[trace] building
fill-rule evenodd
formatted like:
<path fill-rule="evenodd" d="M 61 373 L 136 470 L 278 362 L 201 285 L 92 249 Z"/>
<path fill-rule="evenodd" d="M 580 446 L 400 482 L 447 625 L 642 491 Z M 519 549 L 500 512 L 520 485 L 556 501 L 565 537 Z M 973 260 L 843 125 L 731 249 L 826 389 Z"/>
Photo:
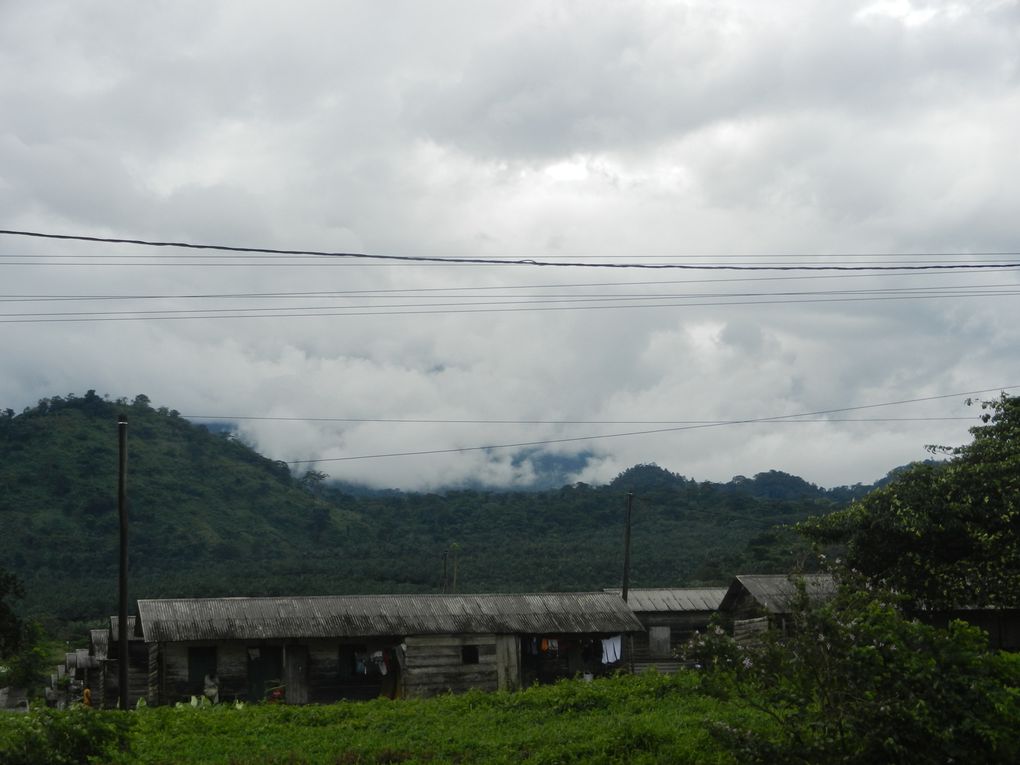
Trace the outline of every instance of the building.
<path fill-rule="evenodd" d="M 617 656 L 622 634 L 642 632 L 642 625 L 620 597 L 607 593 L 546 593 L 538 594 L 340 596 L 139 600 L 139 620 L 148 658 L 148 700 L 154 704 L 170 703 L 206 693 L 222 700 L 278 698 L 289 703 L 330 702 L 335 700 L 434 695 L 448 691 L 512 689 L 582 673 L 596 674 L 612 666 L 602 660 Z"/>
<path fill-rule="evenodd" d="M 697 632 L 705 630 L 727 592 L 726 588 L 657 588 L 653 589 L 628 589 L 628 606 L 632 609 L 646 631 L 634 634 L 625 642 L 624 663 L 631 671 L 640 672 L 652 667 L 662 672 L 675 671 L 679 665 L 676 656 L 678 649 Z M 621 589 L 609 589 L 605 591 L 621 596 Z"/>
<path fill-rule="evenodd" d="M 733 636 L 739 643 L 753 638 L 754 634 L 772 627 L 786 631 L 789 625 L 789 618 L 802 585 L 810 602 L 824 602 L 836 594 L 836 584 L 831 574 L 805 574 L 801 575 L 739 575 L 734 578 L 719 605 L 719 611 L 725 619 L 732 622 Z"/>

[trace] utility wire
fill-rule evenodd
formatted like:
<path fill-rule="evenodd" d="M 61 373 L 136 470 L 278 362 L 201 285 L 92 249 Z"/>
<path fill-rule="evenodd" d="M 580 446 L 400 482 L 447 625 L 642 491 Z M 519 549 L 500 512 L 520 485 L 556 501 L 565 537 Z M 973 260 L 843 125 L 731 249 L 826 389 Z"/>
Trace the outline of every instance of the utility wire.
<path fill-rule="evenodd" d="M 399 424 L 474 424 L 497 425 L 712 425 L 732 424 L 732 420 L 511 420 L 489 419 L 426 419 L 404 418 L 345 418 L 266 416 L 202 415 L 180 414 L 182 418 L 191 420 L 230 421 L 311 422 Z M 942 417 L 928 416 L 924 417 L 886 418 L 830 418 L 769 421 L 765 424 L 783 424 L 848 422 L 924 422 L 947 421 L 973 421 L 973 417 L 948 416 Z"/>
<path fill-rule="evenodd" d="M 657 434 L 672 432 L 787 420 L 915 403 L 1012 390 L 1020 388 L 1020 384 L 958 393 L 946 394 L 873 404 L 814 411 L 795 414 L 730 420 L 706 424 L 696 424 L 619 433 L 592 435 L 480 446 L 370 454 L 344 457 L 311 459 L 307 460 L 289 460 L 288 464 L 298 465 L 411 456 L 419 456 L 535 446 Z"/>
<path fill-rule="evenodd" d="M 427 307 L 490 305 L 526 305 L 542 303 L 610 302 L 646 300 L 695 300 L 707 298 L 764 297 L 803 297 L 816 296 L 922 294 L 953 297 L 962 294 L 1013 294 L 1012 290 L 1020 289 L 1020 285 L 982 284 L 962 284 L 950 286 L 900 287 L 878 287 L 859 289 L 799 290 L 763 292 L 647 292 L 614 293 L 610 292 L 521 295 L 477 295 L 465 294 L 449 295 L 421 294 L 399 295 L 405 299 L 434 300 L 439 297 L 458 301 L 453 303 L 425 303 Z M 180 313 L 184 310 L 159 309 L 152 311 L 99 311 L 27 313 L 7 313 L 0 316 L 48 316 L 132 313 Z M 310 294 L 305 297 L 320 300 L 326 298 L 353 300 L 391 299 L 393 295 L 367 291 L 360 293 Z M 210 312 L 267 310 L 276 311 L 313 310 L 333 310 L 337 305 L 322 306 L 296 306 L 269 308 L 198 308 L 185 310 Z M 375 306 L 379 308 L 407 308 L 422 304 L 396 304 Z M 0 302 L 46 302 L 33 300 L 5 301 Z"/>
<path fill-rule="evenodd" d="M 949 273 L 918 272 L 911 274 L 868 274 L 864 273 L 816 275 L 748 276 L 702 279 L 657 280 L 535 284 L 514 285 L 510 284 L 462 286 L 397 288 L 366 290 L 346 290 L 231 293 L 130 294 L 112 295 L 108 294 L 76 295 L 46 294 L 0 294 L 0 302 L 90 301 L 95 300 L 140 300 L 281 298 L 288 297 L 303 298 L 369 294 L 448 293 L 475 291 L 539 289 L 568 289 L 594 287 L 654 286 L 779 281 L 874 279 L 902 276 L 919 277 L 942 277 L 976 273 L 1016 273 L 1019 269 L 1003 268 L 995 271 L 957 271 Z M 917 289 L 939 289 L 937 286 Z"/>
<path fill-rule="evenodd" d="M 507 265 L 549 267 L 638 269 L 666 270 L 797 271 L 914 271 L 1016 267 L 1020 267 L 1020 262 L 986 264 L 938 263 L 910 265 L 738 265 L 711 263 L 638 263 L 581 261 L 577 262 L 560 262 L 530 258 L 482 258 L 444 257 L 417 255 L 385 255 L 360 253 L 201 244 L 197 243 L 70 235 L 14 230 L 0 230 L 2 235 L 111 244 L 129 244 L 149 247 L 194 249 L 238 253 L 260 253 L 264 254 L 410 263 L 428 263 L 472 265 Z M 957 253 L 909 253 L 918 257 L 937 257 L 951 255 L 958 257 L 1019 257 L 1020 252 Z M 832 257 L 827 254 L 816 257 Z"/>
<path fill-rule="evenodd" d="M 301 307 L 297 313 L 294 308 L 174 309 L 148 312 L 136 311 L 22 313 L 0 314 L 0 324 L 27 323 L 61 323 L 235 319 L 438 315 L 628 309 L 717 307 L 751 305 L 780 305 L 824 303 L 869 302 L 900 300 L 929 300 L 941 298 L 992 297 L 1020 296 L 1020 290 L 1014 289 L 1008 291 L 988 292 L 948 292 L 933 294 L 917 294 L 840 297 L 815 297 L 798 299 L 760 300 L 729 300 L 710 302 L 647 303 L 643 302 L 590 304 L 587 300 L 575 305 L 540 305 L 541 301 L 532 301 L 520 307 L 494 307 L 502 304 L 492 302 L 477 304 L 482 307 L 464 307 L 472 304 L 435 304 L 435 309 L 423 310 L 420 305 L 404 305 L 376 306 L 369 310 L 360 310 L 356 308 L 338 309 L 334 306 L 324 307 Z M 390 310 L 394 308 L 408 308 L 412 310 Z M 571 301 L 558 300 L 550 302 L 562 303 Z"/>
<path fill-rule="evenodd" d="M 963 290 L 979 290 L 1000 291 L 1020 286 L 997 284 L 964 284 L 947 286 L 885 287 L 851 289 L 801 290 L 758 292 L 596 292 L 592 293 L 566 292 L 562 294 L 538 293 L 531 295 L 486 295 L 464 292 L 473 288 L 444 288 L 325 291 L 266 293 L 234 293 L 178 295 L 82 296 L 0 295 L 0 302 L 34 303 L 49 302 L 94 302 L 120 300 L 142 300 L 267 299 L 335 299 L 366 300 L 391 298 L 395 295 L 409 299 L 432 299 L 439 297 L 456 300 L 510 298 L 520 302 L 529 301 L 555 302 L 560 301 L 599 300 L 613 301 L 628 300 L 718 298 L 727 297 L 780 297 L 826 295 L 917 293 L 941 294 Z M 492 288 L 479 287 L 478 291 L 489 289 L 504 289 L 510 292 L 514 287 Z"/>

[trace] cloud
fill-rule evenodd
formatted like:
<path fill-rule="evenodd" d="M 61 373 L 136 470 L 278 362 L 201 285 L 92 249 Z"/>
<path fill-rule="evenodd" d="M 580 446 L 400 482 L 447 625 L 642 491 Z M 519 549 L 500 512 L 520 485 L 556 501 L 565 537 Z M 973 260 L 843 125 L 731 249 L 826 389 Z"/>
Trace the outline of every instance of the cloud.
<path fill-rule="evenodd" d="M 124 7 L 118 3 L 5 4 L 0 10 L 0 95 L 8 106 L 0 130 L 0 227 L 380 254 L 613 261 L 813 264 L 911 261 L 902 253 L 1015 252 L 1017 106 L 1020 17 L 1009 3 L 681 2 L 536 2 L 304 3 L 285 9 L 258 2 Z M 603 481 L 634 463 L 653 461 L 691 477 L 721 479 L 776 467 L 824 484 L 867 481 L 918 455 L 922 443 L 962 441 L 967 423 L 942 421 L 728 426 L 622 436 L 679 422 L 783 415 L 1018 383 L 1016 297 L 991 293 L 1017 285 L 1014 272 L 910 275 L 698 272 L 215 259 L 139 248 L 0 239 L 0 314 L 81 312 L 206 309 L 206 319 L 0 324 L 5 357 L 0 406 L 21 409 L 41 397 L 93 388 L 116 396 L 140 393 L 184 413 L 432 422 L 243 422 L 242 434 L 274 459 L 324 459 L 412 451 L 470 451 L 321 463 L 333 476 L 406 489 L 465 484 L 520 487 L 548 475 L 550 460 L 578 480 Z M 955 400 L 875 411 L 886 416 L 965 416 L 969 410 Z M 24 303 L 23 295 L 122 297 Z M 483 450 L 471 447 L 536 441 L 546 446 Z M 261 318 L 229 318 L 237 308 L 254 308 Z"/>

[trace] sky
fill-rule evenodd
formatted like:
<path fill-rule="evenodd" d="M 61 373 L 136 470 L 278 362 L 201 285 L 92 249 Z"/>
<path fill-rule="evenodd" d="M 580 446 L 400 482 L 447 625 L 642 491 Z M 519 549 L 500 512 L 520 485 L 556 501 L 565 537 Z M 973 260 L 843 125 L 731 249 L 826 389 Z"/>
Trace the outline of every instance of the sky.
<path fill-rule="evenodd" d="M 52 234 L 427 259 L 397 260 L 228 252 L 0 235 L 0 407 L 20 411 L 44 397 L 95 390 L 116 399 L 140 394 L 186 415 L 236 423 L 239 437 L 274 459 L 374 487 L 429 490 L 462 485 L 524 489 L 546 481 L 603 483 L 633 464 L 652 463 L 702 481 L 781 469 L 823 486 L 873 482 L 895 466 L 926 457 L 925 444 L 963 444 L 980 411 L 965 402 L 1020 383 L 1020 150 L 1020 3 L 996 1 L 646 1 L 212 2 L 135 3 L 8 0 L 0 4 L 0 229 Z"/>

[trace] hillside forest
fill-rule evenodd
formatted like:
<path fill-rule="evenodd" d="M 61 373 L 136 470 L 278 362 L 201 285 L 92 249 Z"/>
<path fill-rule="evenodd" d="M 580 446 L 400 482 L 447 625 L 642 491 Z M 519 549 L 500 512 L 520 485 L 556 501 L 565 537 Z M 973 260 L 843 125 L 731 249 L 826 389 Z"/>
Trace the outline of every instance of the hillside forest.
<path fill-rule="evenodd" d="M 286 464 L 263 457 L 229 431 L 213 432 L 164 407 L 154 408 L 146 396 L 110 401 L 92 392 L 44 400 L 20 413 L 0 411 L 0 561 L 25 584 L 24 612 L 56 635 L 81 636 L 81 627 L 102 620 L 115 610 L 118 554 L 117 477 L 117 417 L 128 418 L 128 486 L 130 529 L 130 592 L 132 598 L 390 592 L 570 591 L 619 586 L 622 572 L 624 515 L 628 493 L 634 493 L 631 585 L 636 587 L 723 585 L 737 572 L 785 572 L 808 561 L 807 544 L 788 527 L 810 516 L 825 515 L 872 488 L 859 486 L 825 490 L 779 471 L 721 483 L 699 482 L 648 464 L 632 467 L 605 486 L 579 484 L 534 493 L 454 488 L 440 493 L 373 492 L 331 483 L 317 471 L 292 472 Z"/>

